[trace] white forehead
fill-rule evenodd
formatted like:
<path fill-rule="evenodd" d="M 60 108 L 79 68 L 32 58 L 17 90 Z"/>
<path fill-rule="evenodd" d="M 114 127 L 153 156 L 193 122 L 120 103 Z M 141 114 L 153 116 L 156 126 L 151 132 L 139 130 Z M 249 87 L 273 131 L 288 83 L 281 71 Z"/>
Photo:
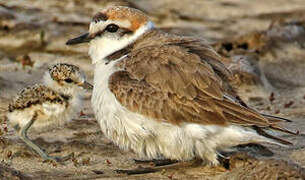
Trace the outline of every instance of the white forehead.
<path fill-rule="evenodd" d="M 120 27 L 129 28 L 131 26 L 131 22 L 129 20 L 125 19 L 126 20 L 109 20 L 105 21 L 101 20 L 97 22 L 94 22 L 94 21 L 90 23 L 89 29 L 89 33 L 94 33 L 104 29 L 110 24 L 114 24 L 119 26 Z"/>

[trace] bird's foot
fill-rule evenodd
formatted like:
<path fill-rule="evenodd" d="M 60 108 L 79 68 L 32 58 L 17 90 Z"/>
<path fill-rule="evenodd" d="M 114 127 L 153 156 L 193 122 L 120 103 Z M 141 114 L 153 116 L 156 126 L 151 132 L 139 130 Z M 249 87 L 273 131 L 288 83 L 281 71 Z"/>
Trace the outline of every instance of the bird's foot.
<path fill-rule="evenodd" d="M 151 168 L 147 168 L 139 167 L 139 168 L 128 170 L 119 169 L 115 170 L 116 173 L 121 174 L 133 175 L 138 174 L 142 174 L 151 173 L 159 171 L 159 169 Z"/>
<path fill-rule="evenodd" d="M 140 174 L 151 173 L 161 171 L 168 169 L 177 169 L 185 167 L 197 167 L 197 166 L 202 164 L 202 160 L 197 159 L 193 159 L 195 160 L 184 162 L 180 162 L 173 160 L 165 160 L 167 161 L 161 160 L 152 160 L 148 161 L 144 160 L 135 160 L 136 163 L 150 163 L 152 162 L 158 164 L 153 167 L 144 167 L 140 166 L 137 168 L 129 170 L 125 170 L 119 169 L 114 171 L 117 173 L 122 174 L 132 175 L 136 174 Z M 162 163 L 160 162 L 163 161 Z"/>
<path fill-rule="evenodd" d="M 70 153 L 69 155 L 65 156 L 50 156 L 48 155 L 43 157 L 44 160 L 47 161 L 53 161 L 58 162 L 60 163 L 68 160 L 74 156 L 74 153 Z"/>
<path fill-rule="evenodd" d="M 232 153 L 228 152 L 218 152 L 217 155 L 217 159 L 216 157 L 217 163 L 218 164 L 214 164 L 214 166 L 218 166 L 223 168 L 227 170 L 230 169 L 230 155 L 232 155 Z"/>
<path fill-rule="evenodd" d="M 154 166 L 161 166 L 173 164 L 178 162 L 177 160 L 163 159 L 158 159 L 146 160 L 142 160 L 134 159 L 135 163 L 140 164 L 150 164 Z"/>

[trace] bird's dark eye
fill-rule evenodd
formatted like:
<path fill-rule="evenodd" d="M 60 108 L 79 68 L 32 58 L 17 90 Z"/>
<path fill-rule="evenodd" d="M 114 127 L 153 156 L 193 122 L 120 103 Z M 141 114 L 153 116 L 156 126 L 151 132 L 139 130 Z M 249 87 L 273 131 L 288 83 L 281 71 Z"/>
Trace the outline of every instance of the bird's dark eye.
<path fill-rule="evenodd" d="M 112 33 L 116 32 L 119 28 L 118 26 L 114 24 L 111 24 L 107 26 L 106 29 L 107 31 Z"/>
<path fill-rule="evenodd" d="M 64 81 L 68 83 L 72 83 L 73 81 L 73 80 L 69 78 L 64 80 Z"/>

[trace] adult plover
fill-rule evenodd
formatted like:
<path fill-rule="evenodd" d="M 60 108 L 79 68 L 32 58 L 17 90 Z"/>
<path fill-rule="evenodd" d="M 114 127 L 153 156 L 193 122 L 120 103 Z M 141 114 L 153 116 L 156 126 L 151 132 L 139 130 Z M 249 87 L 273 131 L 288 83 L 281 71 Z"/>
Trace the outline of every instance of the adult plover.
<path fill-rule="evenodd" d="M 180 160 L 189 160 L 195 158 L 200 158 L 214 165 L 218 164 L 217 156 L 218 151 L 241 144 L 252 143 L 261 143 L 290 144 L 288 142 L 267 134 L 264 129 L 274 129 L 290 133 L 277 123 L 283 119 L 261 114 L 250 108 L 239 98 L 230 84 L 232 75 L 222 62 L 222 58 L 209 46 L 201 40 L 168 34 L 158 30 L 145 14 L 138 10 L 127 7 L 110 7 L 97 13 L 90 24 L 89 32 L 66 42 L 67 45 L 89 42 L 89 53 L 95 66 L 94 79 L 94 86 L 92 98 L 92 106 L 103 133 L 122 149 L 131 149 L 143 158 L 160 159 L 164 158 Z"/>
<path fill-rule="evenodd" d="M 54 160 L 58 161 L 63 158 L 50 156 L 46 153 L 37 145 L 32 142 L 27 136 L 27 132 L 30 127 L 37 131 L 44 131 L 50 127 L 61 126 L 66 122 L 71 119 L 74 114 L 80 110 L 82 103 L 82 99 L 85 91 L 82 89 L 92 89 L 92 86 L 85 79 L 84 73 L 76 66 L 63 63 L 59 63 L 49 68 L 49 69 L 44 75 L 44 85 L 37 84 L 33 86 L 25 88 L 20 91 L 9 106 L 9 111 L 7 115 L 10 123 L 24 142 L 31 148 L 37 152 L 43 159 L 50 160 Z"/>

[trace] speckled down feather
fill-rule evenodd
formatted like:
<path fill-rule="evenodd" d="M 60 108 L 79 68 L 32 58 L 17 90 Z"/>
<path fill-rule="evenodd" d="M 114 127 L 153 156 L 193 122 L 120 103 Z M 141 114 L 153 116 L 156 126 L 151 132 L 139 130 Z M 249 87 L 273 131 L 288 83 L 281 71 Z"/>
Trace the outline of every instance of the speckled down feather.
<path fill-rule="evenodd" d="M 31 105 L 42 104 L 47 101 L 53 103 L 63 104 L 66 106 L 68 105 L 67 101 L 69 97 L 58 93 L 44 85 L 33 85 L 35 86 L 28 87 L 21 90 L 14 99 L 12 103 L 9 106 L 9 112 L 12 112 L 16 110 L 21 110 L 33 106 Z"/>

